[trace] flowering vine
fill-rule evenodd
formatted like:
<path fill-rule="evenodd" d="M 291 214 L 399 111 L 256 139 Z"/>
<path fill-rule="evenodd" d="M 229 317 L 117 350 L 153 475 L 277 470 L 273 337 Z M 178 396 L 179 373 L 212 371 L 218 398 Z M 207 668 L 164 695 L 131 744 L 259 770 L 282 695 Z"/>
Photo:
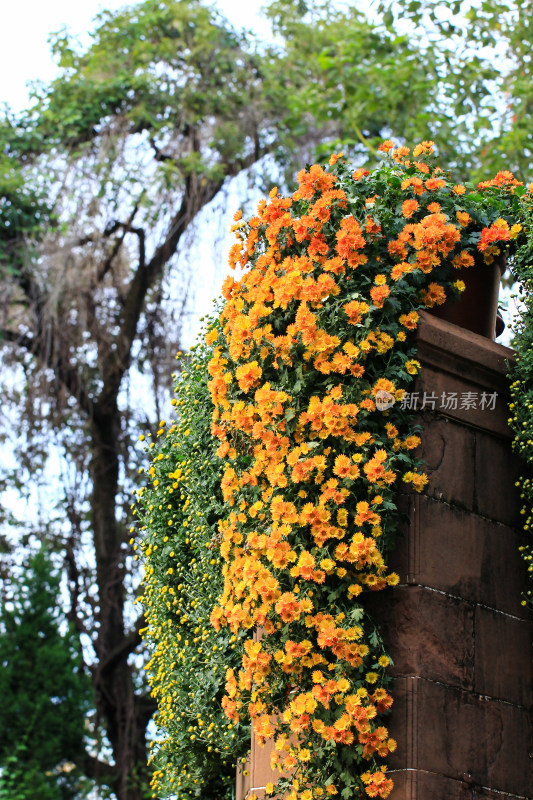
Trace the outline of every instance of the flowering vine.
<path fill-rule="evenodd" d="M 275 188 L 247 223 L 236 214 L 230 263 L 242 276 L 225 280 L 222 313 L 209 321 L 206 341 L 195 348 L 188 369 L 176 379 L 176 420 L 169 428 L 163 421 L 149 450 L 153 458 L 135 509 L 140 519 L 140 550 L 145 563 L 143 604 L 148 623 L 143 636 L 152 653 L 148 672 L 159 710 L 156 720 L 160 735 L 153 746 L 154 792 L 162 798 L 232 797 L 233 767 L 246 751 L 251 719 L 258 742 L 274 741 L 272 763 L 275 779 L 266 786 L 267 794 L 302 800 L 342 794 L 343 798 L 388 797 L 393 787 L 386 760 L 396 746 L 386 727 L 391 704 L 389 657 L 365 604 L 365 595 L 399 582 L 386 566 L 399 521 L 397 491 L 422 491 L 427 481 L 415 451 L 421 438 L 406 401 L 406 390 L 419 371 L 415 337 L 421 311 L 460 297 L 470 267 L 514 254 L 526 299 L 531 285 L 531 195 L 507 170 L 478 186 L 454 184 L 434 163 L 432 142 L 421 143 L 413 151 L 384 142 L 382 163 L 376 170 L 350 169 L 339 153 L 326 168 L 316 164 L 300 172 L 293 197 L 281 197 Z M 513 419 L 519 452 L 531 459 L 531 358 L 520 356 L 515 374 Z M 532 318 L 529 300 L 517 340 L 530 352 Z M 520 483 L 528 528 L 533 515 L 533 486 L 526 477 Z M 531 570 L 532 548 L 522 550 Z"/>
<path fill-rule="evenodd" d="M 514 434 L 513 447 L 524 463 L 524 469 L 516 484 L 520 491 L 521 513 L 524 518 L 524 542 L 519 548 L 526 564 L 529 578 L 533 578 L 533 545 L 531 539 L 531 533 L 533 529 L 533 477 L 531 469 L 533 465 L 533 198 L 529 192 L 523 199 L 521 217 L 527 236 L 514 255 L 512 266 L 513 276 L 519 285 L 519 309 L 515 326 L 513 345 L 518 354 L 509 374 L 511 390 L 510 416 L 509 422 Z M 521 604 L 533 607 L 533 589 L 527 588 Z"/>
<path fill-rule="evenodd" d="M 212 432 L 219 440 L 218 455 L 225 461 L 221 487 L 227 511 L 219 525 L 225 589 L 210 618 L 217 631 L 226 627 L 234 634 L 249 630 L 240 668 L 228 668 L 223 706 L 229 719 L 237 723 L 243 713 L 251 715 L 257 741 L 275 740 L 271 762 L 280 777 L 266 791 L 302 800 L 342 793 L 342 797 L 388 797 L 392 787 L 385 760 L 396 744 L 387 731 L 385 716 L 392 704 L 386 667 L 391 663 L 363 601 L 365 593 L 397 584 L 399 577 L 387 569 L 386 556 L 398 525 L 397 492 L 402 483 L 420 492 L 427 481 L 414 452 L 421 439 L 402 398 L 419 368 L 414 337 L 422 308 L 431 309 L 464 291 L 463 272 L 478 258 L 489 264 L 503 252 L 512 252 L 522 233 L 514 209 L 525 189 L 507 171 L 477 186 L 453 185 L 442 170 L 432 165 L 433 144 L 425 141 L 411 152 L 388 141 L 380 148 L 389 156 L 377 170 L 349 169 L 341 154 L 332 156 L 329 170 L 316 164 L 298 174 L 298 187 L 292 197 L 281 197 L 275 188 L 246 224 L 237 214 L 230 265 L 242 268 L 242 279 L 227 278 L 223 289 L 226 305 L 206 339 L 215 348 L 208 368 L 214 408 Z"/>
<path fill-rule="evenodd" d="M 226 630 L 215 632 L 208 619 L 222 587 L 221 559 L 218 545 L 218 521 L 225 512 L 220 488 L 221 464 L 209 427 L 212 406 L 207 388 L 207 364 L 212 352 L 205 344 L 195 346 L 186 367 L 176 378 L 173 405 L 177 418 L 170 424 L 161 419 L 154 441 L 149 441 L 147 449 L 152 459 L 145 474 L 145 485 L 138 490 L 134 513 L 139 519 L 139 542 L 133 544 L 145 562 L 142 603 L 147 625 L 141 633 L 151 655 L 146 668 L 158 709 L 154 719 L 159 733 L 151 747 L 153 797 L 170 797 L 180 800 L 202 799 L 231 800 L 234 790 L 236 760 L 245 757 L 249 744 L 249 722 L 244 714 L 242 726 L 237 726 L 225 717 L 221 705 L 227 667 L 237 667 L 242 658 L 242 636 Z"/>

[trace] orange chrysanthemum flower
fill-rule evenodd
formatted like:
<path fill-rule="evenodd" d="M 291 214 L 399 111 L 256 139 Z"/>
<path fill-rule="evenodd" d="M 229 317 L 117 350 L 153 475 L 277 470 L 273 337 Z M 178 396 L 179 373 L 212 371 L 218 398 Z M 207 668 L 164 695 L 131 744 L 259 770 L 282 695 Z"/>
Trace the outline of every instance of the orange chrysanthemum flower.
<path fill-rule="evenodd" d="M 457 212 L 456 213 L 456 217 L 459 223 L 462 227 L 465 227 L 470 223 L 471 219 L 470 215 L 467 212 L 459 211 Z"/>
<path fill-rule="evenodd" d="M 386 285 L 382 285 L 378 286 L 374 286 L 370 291 L 370 294 L 372 298 L 374 305 L 379 308 L 383 307 L 385 301 L 390 294 L 390 288 Z"/>
<path fill-rule="evenodd" d="M 418 324 L 419 316 L 418 312 L 414 311 L 407 313 L 400 316 L 399 321 L 401 325 L 411 330 L 415 330 Z"/>
<path fill-rule="evenodd" d="M 307 173 L 304 169 L 298 173 L 297 177 L 298 185 L 298 189 L 295 194 L 297 199 L 301 198 L 308 199 L 312 198 L 315 194 L 329 190 L 334 186 L 336 180 L 335 175 L 327 174 L 320 165 L 314 164 Z"/>
<path fill-rule="evenodd" d="M 236 375 L 237 381 L 241 390 L 247 393 L 253 386 L 257 385 L 262 374 L 262 369 L 256 360 L 239 366 L 236 371 Z"/>
<path fill-rule="evenodd" d="M 489 228 L 483 228 L 481 235 L 481 239 L 478 245 L 478 249 L 482 252 L 486 250 L 495 242 L 500 241 L 508 241 L 510 238 L 510 229 L 509 225 L 505 220 L 500 218 L 493 223 Z"/>
<path fill-rule="evenodd" d="M 357 169 L 353 172 L 352 177 L 355 181 L 359 181 L 364 177 L 368 176 L 370 174 L 368 169 L 360 168 L 358 169 Z"/>
<path fill-rule="evenodd" d="M 445 291 L 441 285 L 433 282 L 428 285 L 427 289 L 422 290 L 421 297 L 425 305 L 430 308 L 442 304 L 446 301 L 446 295 Z"/>
<path fill-rule="evenodd" d="M 467 250 L 463 250 L 452 259 L 452 263 L 455 268 L 466 268 L 470 267 L 474 265 L 474 257 Z"/>
<path fill-rule="evenodd" d="M 414 199 L 408 199 L 403 202 L 402 207 L 402 213 L 404 217 L 408 218 L 408 219 L 412 217 L 414 213 L 420 206 L 419 202 Z"/>
<path fill-rule="evenodd" d="M 344 305 L 343 308 L 351 325 L 355 325 L 359 324 L 363 316 L 369 311 L 370 307 L 367 302 L 354 300 Z"/>

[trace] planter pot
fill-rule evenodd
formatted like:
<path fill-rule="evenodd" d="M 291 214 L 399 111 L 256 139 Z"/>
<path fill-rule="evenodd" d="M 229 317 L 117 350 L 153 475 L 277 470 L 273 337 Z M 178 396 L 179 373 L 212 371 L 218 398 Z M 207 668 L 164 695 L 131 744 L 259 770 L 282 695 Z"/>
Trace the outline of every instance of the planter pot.
<path fill-rule="evenodd" d="M 503 331 L 502 325 L 497 326 L 497 309 L 500 279 L 506 269 L 506 259 L 504 255 L 499 257 L 491 264 L 485 264 L 481 255 L 476 258 L 473 266 L 454 271 L 454 278 L 464 281 L 466 288 L 460 297 L 455 301 L 448 301 L 444 305 L 436 307 L 430 310 L 436 317 L 452 323 L 492 340 Z"/>

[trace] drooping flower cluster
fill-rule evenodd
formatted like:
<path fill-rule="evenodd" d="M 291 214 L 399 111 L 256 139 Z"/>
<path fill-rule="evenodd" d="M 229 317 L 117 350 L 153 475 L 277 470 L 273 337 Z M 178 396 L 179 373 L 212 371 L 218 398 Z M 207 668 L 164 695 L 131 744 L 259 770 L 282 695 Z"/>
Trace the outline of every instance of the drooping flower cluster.
<path fill-rule="evenodd" d="M 432 143 L 423 143 L 411 153 L 388 142 L 381 149 L 391 152 L 387 163 L 372 173 L 362 169 L 350 171 L 341 156 L 332 156 L 329 170 L 316 165 L 300 173 L 293 197 L 280 197 L 275 189 L 246 224 L 236 218 L 237 241 L 230 253 L 230 264 L 244 270 L 241 280 L 227 279 L 224 285 L 225 308 L 207 338 L 215 350 L 209 366 L 214 413 L 211 432 L 221 441 L 217 452 L 225 464 L 221 485 L 227 513 L 220 523 L 225 589 L 211 618 L 215 628 L 227 626 L 233 634 L 248 629 L 241 669 L 228 670 L 224 708 L 231 721 L 249 711 L 258 741 L 275 740 L 272 764 L 282 774 L 277 786 L 267 786 L 294 800 L 343 793 L 343 797 L 387 797 L 393 787 L 383 761 L 395 747 L 382 718 L 392 704 L 385 667 L 390 663 L 364 605 L 364 593 L 396 584 L 398 577 L 387 570 L 385 556 L 398 523 L 396 493 L 403 482 L 420 492 L 427 481 L 413 452 L 420 440 L 402 400 L 418 368 L 414 338 L 420 310 L 442 304 L 465 289 L 454 270 L 471 266 L 477 253 L 488 263 L 521 232 L 509 212 L 517 182 L 503 174 L 477 190 L 450 183 L 440 169 L 431 168 Z"/>

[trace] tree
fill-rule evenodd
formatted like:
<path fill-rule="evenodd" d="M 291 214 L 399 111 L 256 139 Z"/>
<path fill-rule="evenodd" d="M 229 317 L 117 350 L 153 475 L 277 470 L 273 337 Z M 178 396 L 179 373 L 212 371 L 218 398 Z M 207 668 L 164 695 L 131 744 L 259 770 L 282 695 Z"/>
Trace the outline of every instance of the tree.
<path fill-rule="evenodd" d="M 29 800 L 37 795 L 44 800 L 64 800 L 81 796 L 82 785 L 80 772 L 74 764 L 85 751 L 85 722 L 91 701 L 90 678 L 83 668 L 79 640 L 58 609 L 57 598 L 61 583 L 45 551 L 41 550 L 29 560 L 21 577 L 15 581 L 2 599 L 0 610 L 0 690 L 2 697 L 0 712 L 0 796 L 14 800 Z"/>
<path fill-rule="evenodd" d="M 70 589 L 70 617 L 91 639 L 94 651 L 92 667 L 95 701 L 112 750 L 114 763 L 104 767 L 96 760 L 85 759 L 84 766 L 93 779 L 107 783 L 121 799 L 143 797 L 146 769 L 146 727 L 155 708 L 152 700 L 140 689 L 129 657 L 137 647 L 142 620 L 125 619 L 126 592 L 131 589 L 127 559 L 127 488 L 136 466 L 131 447 L 133 429 L 151 427 L 143 408 L 135 415 L 126 392 L 129 371 L 150 364 L 156 386 L 160 374 L 165 374 L 179 340 L 179 324 L 167 339 L 166 321 L 159 317 L 163 294 L 162 273 L 174 257 L 187 226 L 220 189 L 224 180 L 257 161 L 266 152 L 268 136 L 257 79 L 257 60 L 244 50 L 242 40 L 198 2 L 150 2 L 114 15 L 104 13 L 89 51 L 77 55 L 64 35 L 55 42 L 63 76 L 39 96 L 33 109 L 19 120 L 5 119 L 1 133 L 12 165 L 28 186 L 39 185 L 46 174 L 52 178 L 46 197 L 49 224 L 36 235 L 32 226 L 24 258 L 6 263 L 2 335 L 18 360 L 22 356 L 30 393 L 49 406 L 49 421 L 77 474 L 88 475 L 86 492 L 66 498 L 70 526 L 62 532 Z M 86 564 L 85 546 L 91 547 L 94 566 Z M 17 241 L 29 231 L 17 229 Z"/>
<path fill-rule="evenodd" d="M 53 487 L 59 508 L 49 510 L 47 539 L 63 555 L 69 595 L 69 618 L 86 641 L 97 711 L 112 757 L 79 759 L 87 775 L 123 800 L 141 800 L 147 780 L 146 729 L 155 707 L 139 676 L 135 654 L 144 620 L 134 617 L 131 603 L 139 580 L 129 548 L 129 498 L 141 457 L 134 444 L 140 431 L 156 430 L 170 378 L 170 364 L 179 342 L 190 279 L 181 256 L 193 222 L 235 176 L 247 171 L 254 176 L 271 166 L 277 178 L 317 147 L 322 155 L 344 139 L 361 164 L 371 159 L 377 140 L 387 135 L 430 138 L 441 129 L 448 159 L 477 166 L 465 122 L 456 129 L 441 97 L 444 77 L 476 117 L 476 94 L 467 88 L 468 62 L 459 55 L 445 75 L 448 56 L 436 47 L 422 47 L 419 36 L 398 32 L 387 18 L 372 24 L 353 7 L 340 11 L 332 4 L 280 0 L 270 5 L 270 16 L 277 34 L 276 45 L 254 44 L 199 0 L 147 0 L 116 13 L 102 12 L 88 48 L 80 50 L 64 31 L 53 42 L 61 73 L 55 82 L 36 89 L 31 107 L 19 116 L 7 112 L 0 122 L 3 157 L 0 174 L 5 197 L 0 204 L 0 332 L 4 362 L 15 369 L 4 388 L 5 403 L 12 398 L 18 413 L 10 423 L 25 445 L 13 484 L 23 493 L 48 476 L 35 465 L 45 462 L 51 440 L 64 459 L 62 488 Z M 488 67 L 479 61 L 477 77 Z"/>
<path fill-rule="evenodd" d="M 418 39 L 424 58 L 430 53 L 438 86 L 438 105 L 433 109 L 435 130 L 439 144 L 439 152 L 447 163 L 456 163 L 461 169 L 463 181 L 467 175 L 476 180 L 481 180 L 503 168 L 511 170 L 519 180 L 526 182 L 532 178 L 533 138 L 531 123 L 533 111 L 532 66 L 530 54 L 533 37 L 533 8 L 530 0 L 506 0 L 468 3 L 460 1 L 412 0 L 398 2 L 383 0 L 377 9 L 391 35 L 400 28 Z M 442 115 L 450 123 L 441 130 Z"/>

